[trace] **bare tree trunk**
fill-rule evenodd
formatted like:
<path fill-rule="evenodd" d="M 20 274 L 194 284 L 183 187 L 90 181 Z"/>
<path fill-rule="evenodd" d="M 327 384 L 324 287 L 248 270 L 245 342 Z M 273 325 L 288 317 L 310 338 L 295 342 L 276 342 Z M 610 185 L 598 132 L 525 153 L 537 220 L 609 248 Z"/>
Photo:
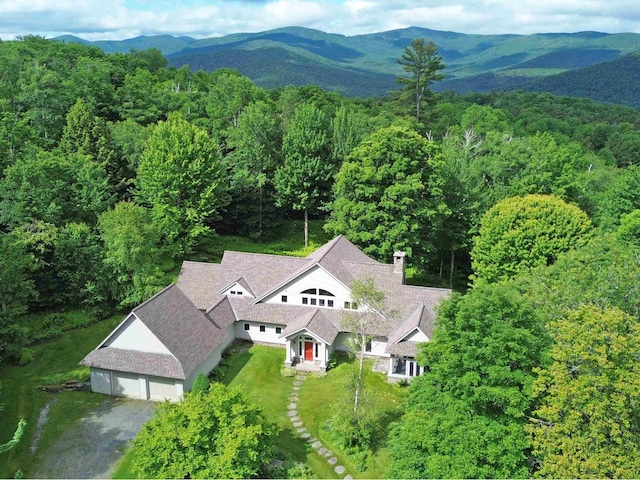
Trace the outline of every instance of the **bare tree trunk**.
<path fill-rule="evenodd" d="M 450 266 L 449 283 L 449 287 L 452 288 L 453 279 L 455 262 L 454 249 L 452 246 L 451 251 Z"/>
<path fill-rule="evenodd" d="M 353 413 L 355 418 L 357 415 L 357 411 L 359 404 L 359 400 L 362 381 L 363 369 L 364 357 L 364 353 L 366 345 L 366 336 L 363 334 L 360 340 L 359 365 L 359 369 L 358 376 L 356 380 L 354 399 L 354 408 Z"/>
<path fill-rule="evenodd" d="M 308 211 L 306 208 L 304 211 L 304 243 L 305 247 L 308 247 L 309 243 L 308 222 L 309 224 L 308 215 Z"/>
<path fill-rule="evenodd" d="M 443 257 L 441 257 L 439 273 L 439 279 L 441 282 L 443 275 L 443 267 L 444 261 Z"/>

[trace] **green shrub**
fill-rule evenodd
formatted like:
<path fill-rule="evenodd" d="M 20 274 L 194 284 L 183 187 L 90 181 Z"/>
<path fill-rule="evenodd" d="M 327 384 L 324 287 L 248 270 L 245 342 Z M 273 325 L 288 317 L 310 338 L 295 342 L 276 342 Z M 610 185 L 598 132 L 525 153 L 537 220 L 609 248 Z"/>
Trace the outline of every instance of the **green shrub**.
<path fill-rule="evenodd" d="M 338 363 L 338 357 L 336 353 L 332 353 L 329 358 L 327 365 L 327 370 L 330 370 L 336 367 Z"/>
<path fill-rule="evenodd" d="M 17 360 L 16 358 L 16 363 L 21 366 L 27 365 L 28 364 L 32 362 L 34 358 L 34 354 L 32 350 L 28 348 L 24 347 L 20 350 Z"/>
<path fill-rule="evenodd" d="M 228 365 L 224 363 L 221 363 L 209 373 L 208 377 L 211 381 L 216 382 L 221 382 L 224 378 L 228 369 Z"/>
<path fill-rule="evenodd" d="M 195 394 L 206 393 L 209 389 L 211 383 L 210 379 L 206 376 L 204 374 L 200 373 L 196 378 L 192 387 L 191 392 Z"/>
<path fill-rule="evenodd" d="M 297 370 L 294 368 L 283 366 L 282 366 L 280 370 L 280 374 L 284 377 L 286 378 L 295 377 L 297 374 Z"/>

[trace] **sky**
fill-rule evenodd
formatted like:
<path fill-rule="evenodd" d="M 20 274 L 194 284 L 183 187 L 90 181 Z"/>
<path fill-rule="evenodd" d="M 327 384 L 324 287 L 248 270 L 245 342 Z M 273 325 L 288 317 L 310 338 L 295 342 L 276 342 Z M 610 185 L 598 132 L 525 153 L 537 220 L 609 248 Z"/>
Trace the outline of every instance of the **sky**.
<path fill-rule="evenodd" d="M 301 26 L 349 36 L 418 26 L 431 29 L 479 34 L 523 34 L 557 32 L 596 31 L 610 33 L 631 32 L 640 33 L 640 0 L 350 0 L 185 0 L 0 0 L 0 40 L 11 40 L 20 35 L 37 34 L 48 38 L 64 34 L 71 34 L 89 40 L 120 40 L 141 35 L 171 34 L 175 36 L 186 35 L 196 38 L 216 37 L 238 32 L 259 32 L 287 26 Z"/>

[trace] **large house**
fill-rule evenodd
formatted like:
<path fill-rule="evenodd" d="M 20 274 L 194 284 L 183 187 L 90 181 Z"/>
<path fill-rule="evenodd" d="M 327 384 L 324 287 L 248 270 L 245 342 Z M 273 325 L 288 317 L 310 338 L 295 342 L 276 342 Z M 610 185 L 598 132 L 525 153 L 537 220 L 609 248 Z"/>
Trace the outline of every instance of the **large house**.
<path fill-rule="evenodd" d="M 184 261 L 177 283 L 169 286 L 134 309 L 81 363 L 90 367 L 92 391 L 152 400 L 178 399 L 191 388 L 198 373 L 206 374 L 219 363 L 223 351 L 235 338 L 283 346 L 286 350 L 285 366 L 325 370 L 331 353 L 346 349 L 345 340 L 351 332 L 344 317 L 362 314 L 367 308 L 354 302 L 349 291 L 355 279 L 372 280 L 376 288 L 384 293 L 387 314 L 378 311 L 367 323 L 368 334 L 373 338 L 367 348 L 368 355 L 388 360 L 388 376 L 391 381 L 420 375 L 422 369 L 414 361 L 418 343 L 428 341 L 432 332 L 435 308 L 451 290 L 405 285 L 405 253 L 396 251 L 392 264 L 382 264 L 366 255 L 343 236 L 339 236 L 304 258 L 226 251 L 220 264 Z"/>

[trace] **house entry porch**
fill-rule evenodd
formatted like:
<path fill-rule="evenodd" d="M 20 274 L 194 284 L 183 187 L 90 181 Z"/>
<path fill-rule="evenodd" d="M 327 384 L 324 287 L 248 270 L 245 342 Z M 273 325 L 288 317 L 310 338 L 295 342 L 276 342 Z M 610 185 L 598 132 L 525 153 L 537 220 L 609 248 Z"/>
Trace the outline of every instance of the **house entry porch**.
<path fill-rule="evenodd" d="M 285 366 L 292 367 L 304 371 L 326 371 L 328 356 L 328 346 L 320 340 L 306 332 L 286 339 L 286 353 Z"/>

